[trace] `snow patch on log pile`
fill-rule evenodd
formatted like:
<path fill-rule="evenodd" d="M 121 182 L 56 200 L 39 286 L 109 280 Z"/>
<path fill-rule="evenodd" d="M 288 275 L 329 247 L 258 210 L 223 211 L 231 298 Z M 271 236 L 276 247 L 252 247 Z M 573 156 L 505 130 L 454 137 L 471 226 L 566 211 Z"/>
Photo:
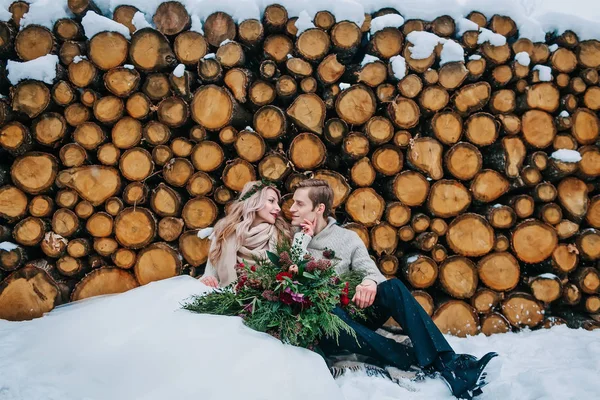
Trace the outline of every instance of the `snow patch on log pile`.
<path fill-rule="evenodd" d="M 552 153 L 551 158 L 560 161 L 568 163 L 575 163 L 581 161 L 582 158 L 580 153 L 577 150 L 561 149 Z"/>
<path fill-rule="evenodd" d="M 515 55 L 515 60 L 521 65 L 525 66 L 529 66 L 531 61 L 530 58 L 529 54 L 526 52 L 520 52 Z"/>
<path fill-rule="evenodd" d="M 58 56 L 50 54 L 25 62 L 21 62 L 9 60 L 7 63 L 8 78 L 11 84 L 15 85 L 20 81 L 29 79 L 42 81 L 51 85 L 56 77 L 56 68 L 59 61 Z"/>
<path fill-rule="evenodd" d="M 543 42 L 547 33 L 561 34 L 567 30 L 573 30 L 582 41 L 600 37 L 600 24 L 596 23 L 600 16 L 600 9 L 596 5 L 596 0 L 575 0 L 567 8 L 561 0 L 547 0 L 535 4 L 517 0 L 507 0 L 500 2 L 493 0 L 362 0 L 339 0 L 326 2 L 322 0 L 221 0 L 217 2 L 210 0 L 180 0 L 190 14 L 193 22 L 195 16 L 201 23 L 211 14 L 217 11 L 229 13 L 237 23 L 252 18 L 260 20 L 266 6 L 277 3 L 286 7 L 289 17 L 298 17 L 302 11 L 306 11 L 311 18 L 320 10 L 332 12 L 337 21 L 348 20 L 363 25 L 365 13 L 372 13 L 384 7 L 392 7 L 399 11 L 405 20 L 412 19 L 432 20 L 441 15 L 448 15 L 456 19 L 459 33 L 475 28 L 464 19 L 472 11 L 479 11 L 489 18 L 496 14 L 510 17 L 516 22 L 520 37 L 530 39 L 535 42 Z M 66 0 L 29 0 L 30 8 L 21 21 L 21 27 L 31 24 L 39 24 L 52 29 L 57 19 L 71 17 Z M 147 19 L 151 19 L 162 0 L 94 0 L 105 16 L 111 16 L 115 8 L 121 5 L 131 5 L 144 13 Z M 0 20 L 7 21 L 13 16 L 8 10 L 14 0 L 0 0 Z"/>
<path fill-rule="evenodd" d="M 116 32 L 121 34 L 128 39 L 130 39 L 130 34 L 129 30 L 126 26 L 111 19 L 98 14 L 92 11 L 88 11 L 82 20 L 82 24 L 86 36 L 91 39 L 95 35 L 101 32 L 107 31 L 112 32 Z"/>

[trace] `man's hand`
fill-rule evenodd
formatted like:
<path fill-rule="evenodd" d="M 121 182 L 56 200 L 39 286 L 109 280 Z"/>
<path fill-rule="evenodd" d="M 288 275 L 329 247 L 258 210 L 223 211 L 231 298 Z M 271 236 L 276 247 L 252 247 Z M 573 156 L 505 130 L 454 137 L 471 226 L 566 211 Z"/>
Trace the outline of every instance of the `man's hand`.
<path fill-rule="evenodd" d="M 216 278 L 212 276 L 207 276 L 200 278 L 200 281 L 206 285 L 210 287 L 217 288 L 218 286 L 218 282 Z"/>
<path fill-rule="evenodd" d="M 309 219 L 304 219 L 304 223 L 301 224 L 302 232 L 307 235 L 312 237 L 314 236 L 314 232 L 316 228 L 316 217 L 313 221 L 307 220 Z"/>
<path fill-rule="evenodd" d="M 359 308 L 364 308 L 368 307 L 373 304 L 377 291 L 377 285 L 374 281 L 370 280 L 366 280 L 356 287 L 356 291 L 355 295 L 352 300 Z"/>

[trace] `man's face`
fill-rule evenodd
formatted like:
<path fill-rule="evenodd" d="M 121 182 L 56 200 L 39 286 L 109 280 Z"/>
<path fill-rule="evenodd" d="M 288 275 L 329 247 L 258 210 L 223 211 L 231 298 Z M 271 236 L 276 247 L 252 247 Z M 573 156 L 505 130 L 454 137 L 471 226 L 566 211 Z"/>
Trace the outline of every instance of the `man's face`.
<path fill-rule="evenodd" d="M 292 216 L 292 220 L 291 222 L 293 226 L 300 226 L 304 221 L 306 219 L 310 221 L 315 221 L 318 216 L 316 211 L 317 209 L 313 205 L 308 195 L 311 188 L 298 188 L 294 193 L 293 198 L 294 202 L 290 209 L 290 212 Z"/>

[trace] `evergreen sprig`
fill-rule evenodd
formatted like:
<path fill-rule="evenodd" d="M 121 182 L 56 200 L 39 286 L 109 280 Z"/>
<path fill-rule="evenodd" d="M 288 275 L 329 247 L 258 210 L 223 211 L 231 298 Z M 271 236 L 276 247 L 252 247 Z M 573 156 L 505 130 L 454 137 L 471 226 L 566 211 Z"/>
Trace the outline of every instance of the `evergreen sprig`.
<path fill-rule="evenodd" d="M 358 271 L 351 271 L 341 276 L 337 276 L 333 261 L 325 259 L 317 260 L 292 247 L 288 241 L 283 241 L 277 245 L 275 252 L 268 252 L 265 259 L 256 260 L 254 265 L 237 264 L 238 282 L 204 295 L 193 296 L 190 302 L 183 305 L 185 309 L 193 312 L 242 317 L 247 326 L 257 331 L 269 333 L 286 343 L 312 349 L 321 337 L 328 336 L 337 340 L 341 332 L 345 332 L 356 338 L 354 330 L 344 321 L 332 312 L 338 305 L 344 307 L 353 318 L 362 319 L 366 318 L 366 312 L 350 302 L 356 287 L 365 275 Z"/>

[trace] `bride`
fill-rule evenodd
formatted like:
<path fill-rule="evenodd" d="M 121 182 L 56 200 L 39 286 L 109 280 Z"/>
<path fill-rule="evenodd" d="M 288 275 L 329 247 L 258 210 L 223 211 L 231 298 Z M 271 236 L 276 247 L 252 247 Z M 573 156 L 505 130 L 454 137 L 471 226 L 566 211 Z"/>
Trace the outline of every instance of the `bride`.
<path fill-rule="evenodd" d="M 148 284 L 121 294 L 101 296 L 63 305 L 41 318 L 24 322 L 0 321 L 0 399 L 59 399 L 63 400 L 146 399 L 281 399 L 342 399 L 343 395 L 320 355 L 307 350 L 283 344 L 271 336 L 246 328 L 240 318 L 197 314 L 181 309 L 181 304 L 192 295 L 211 291 L 211 287 L 224 286 L 235 280 L 234 263 L 241 261 L 249 262 L 273 248 L 278 238 L 290 237 L 290 229 L 280 215 L 280 194 L 275 188 L 261 182 L 251 182 L 245 185 L 238 201 L 234 201 L 227 216 L 215 225 L 206 273 L 201 281 L 184 275 Z"/>

